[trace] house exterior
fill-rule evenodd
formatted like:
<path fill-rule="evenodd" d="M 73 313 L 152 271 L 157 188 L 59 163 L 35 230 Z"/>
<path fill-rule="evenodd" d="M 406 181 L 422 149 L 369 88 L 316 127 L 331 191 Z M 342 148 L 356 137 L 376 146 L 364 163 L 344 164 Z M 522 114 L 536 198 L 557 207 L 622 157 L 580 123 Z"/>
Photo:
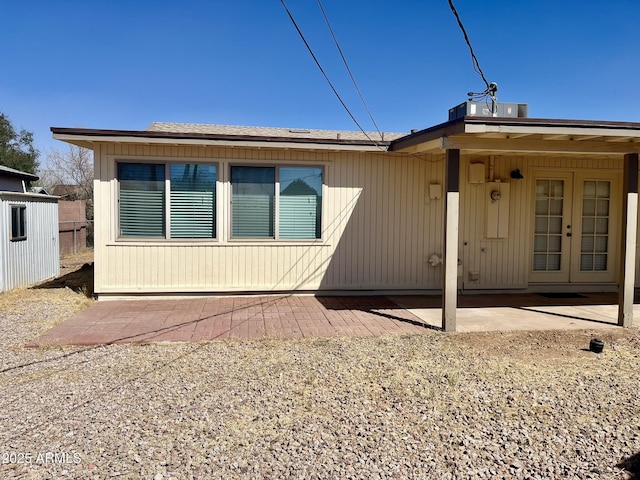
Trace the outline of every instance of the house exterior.
<path fill-rule="evenodd" d="M 0 165 L 0 292 L 6 291 L 22 286 L 31 285 L 54 277 L 59 274 L 58 229 L 58 197 L 32 192 L 27 189 L 27 183 L 38 179 L 37 176 Z"/>
<path fill-rule="evenodd" d="M 620 290 L 620 324 L 629 325 L 636 271 L 638 152 L 640 148 L 640 123 L 464 116 L 411 134 L 365 134 L 354 132 L 157 123 L 142 131 L 104 130 L 52 127 L 54 138 L 95 150 L 95 292 L 99 297 L 161 294 L 165 295 L 280 292 L 443 293 L 443 328 L 454 331 L 457 290 L 498 292 Z"/>

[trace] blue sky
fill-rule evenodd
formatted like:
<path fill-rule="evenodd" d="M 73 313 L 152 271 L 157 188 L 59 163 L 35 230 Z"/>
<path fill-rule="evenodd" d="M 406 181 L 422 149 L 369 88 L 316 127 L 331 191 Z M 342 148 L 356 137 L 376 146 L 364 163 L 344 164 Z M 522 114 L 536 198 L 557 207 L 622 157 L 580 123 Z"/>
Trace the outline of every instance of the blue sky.
<path fill-rule="evenodd" d="M 142 130 L 154 121 L 358 130 L 321 75 L 278 0 L 193 1 L 135 0 L 90 1 L 1 1 L 0 38 L 5 54 L 0 82 L 0 109 L 18 127 L 32 131 L 43 155 L 52 146 L 63 149 L 65 145 L 51 139 L 49 126 Z M 589 1 L 567 0 L 494 1 L 458 0 L 454 1 L 487 78 L 499 84 L 499 101 L 528 103 L 530 117 L 615 120 L 640 122 L 639 82 L 640 74 L 640 2 L 634 0 Z M 323 5 L 353 72 L 378 125 L 383 131 L 400 132 L 424 128 L 446 121 L 449 108 L 466 100 L 467 91 L 481 91 L 485 86 L 472 67 L 468 49 L 446 1 L 323 0 Z M 366 131 L 374 129 L 349 79 L 315 0 L 287 0 L 287 4 L 340 94 Z"/>

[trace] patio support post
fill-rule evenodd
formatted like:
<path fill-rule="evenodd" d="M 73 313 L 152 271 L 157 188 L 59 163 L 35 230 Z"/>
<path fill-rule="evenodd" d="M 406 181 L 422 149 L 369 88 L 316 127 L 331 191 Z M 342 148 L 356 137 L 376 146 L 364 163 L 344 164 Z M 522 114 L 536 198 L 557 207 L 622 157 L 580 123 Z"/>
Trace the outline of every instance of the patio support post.
<path fill-rule="evenodd" d="M 444 242 L 443 267 L 443 292 L 442 315 L 442 329 L 446 332 L 456 331 L 457 285 L 458 258 L 459 212 L 459 188 L 460 166 L 460 149 L 447 149 L 446 153 L 445 166 L 445 184 L 446 188 Z"/>
<path fill-rule="evenodd" d="M 633 323 L 633 306 L 634 296 L 637 234 L 638 216 L 638 171 L 639 157 L 638 153 L 631 153 L 624 156 L 623 199 L 622 240 L 620 264 L 619 295 L 618 324 L 623 327 L 631 327 Z"/>

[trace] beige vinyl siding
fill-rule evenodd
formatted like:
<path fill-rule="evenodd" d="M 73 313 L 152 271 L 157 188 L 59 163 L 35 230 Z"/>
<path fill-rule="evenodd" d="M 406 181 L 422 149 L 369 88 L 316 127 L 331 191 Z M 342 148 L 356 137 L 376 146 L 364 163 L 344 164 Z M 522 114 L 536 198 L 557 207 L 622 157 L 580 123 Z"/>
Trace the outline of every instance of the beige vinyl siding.
<path fill-rule="evenodd" d="M 467 156 L 461 170 L 460 242 L 459 254 L 463 267 L 463 284 L 465 288 L 526 288 L 528 279 L 528 254 L 526 248 L 530 231 L 529 220 L 530 216 L 529 211 L 531 204 L 526 173 L 525 180 L 512 181 L 509 176 L 512 169 L 522 167 L 524 161 L 519 158 L 494 157 L 494 179 L 499 179 L 504 182 L 510 182 L 509 216 L 508 236 L 504 239 L 486 239 L 487 207 L 489 200 L 486 195 L 485 184 L 468 184 L 469 163 L 484 163 L 487 179 L 490 171 L 490 157 Z M 469 272 L 478 272 L 479 281 L 469 281 Z"/>
<path fill-rule="evenodd" d="M 444 155 L 409 156 L 400 154 L 205 147 L 149 146 L 122 144 L 96 145 L 95 209 L 96 213 L 96 293 L 157 293 L 345 290 L 436 291 L 441 287 L 442 266 L 432 267 L 427 261 L 432 254 L 442 255 L 443 199 L 429 199 L 429 184 L 443 185 Z M 622 158 L 582 158 L 543 156 L 493 156 L 494 177 L 510 184 L 508 237 L 501 239 L 486 239 L 487 197 L 484 184 L 474 185 L 468 183 L 468 163 L 484 162 L 488 178 L 491 157 L 487 155 L 468 155 L 463 153 L 461 176 L 459 256 L 462 262 L 462 286 L 466 289 L 526 289 L 529 284 L 534 171 L 552 169 L 622 172 Z M 118 223 L 116 161 L 182 161 L 216 163 L 218 168 L 217 213 L 217 239 L 204 241 L 124 241 L 117 239 Z M 324 167 L 322 239 L 309 241 L 255 241 L 231 240 L 229 166 L 254 165 L 311 165 Z M 518 167 L 526 178 L 512 181 L 509 172 Z M 478 272 L 479 280 L 470 282 L 469 272 Z M 613 232 L 612 241 L 618 241 L 619 232 Z"/>
<path fill-rule="evenodd" d="M 299 150 L 242 149 L 208 147 L 146 146 L 122 144 L 103 144 L 96 147 L 96 293 L 269 291 L 360 289 L 369 290 L 422 290 L 439 288 L 441 271 L 425 262 L 430 255 L 441 251 L 442 231 L 442 200 L 428 200 L 429 183 L 443 184 L 443 157 L 391 155 L 382 153 L 337 152 L 314 152 Z M 118 223 L 116 161 L 168 161 L 189 160 L 218 163 L 217 221 L 218 239 L 209 241 L 125 241 L 117 239 Z M 324 167 L 322 240 L 309 241 L 246 241 L 230 239 L 230 208 L 229 165 L 253 163 L 257 165 L 311 165 Z"/>
<path fill-rule="evenodd" d="M 609 158 L 584 158 L 533 156 L 493 156 L 494 178 L 510 184 L 510 196 L 508 237 L 503 239 L 486 239 L 485 234 L 487 204 L 489 200 L 483 184 L 468 184 L 469 163 L 485 163 L 487 179 L 489 175 L 491 156 L 468 155 L 464 157 L 461 173 L 460 257 L 463 263 L 463 280 L 465 289 L 486 289 L 527 288 L 531 257 L 533 197 L 533 178 L 535 170 L 607 171 L 622 172 L 622 160 Z M 510 178 L 510 172 L 517 168 L 521 169 L 524 179 L 514 180 Z M 479 281 L 469 281 L 469 272 L 478 272 Z M 613 232 L 612 241 L 619 241 L 619 232 Z M 611 208 L 621 208 L 617 205 Z"/>

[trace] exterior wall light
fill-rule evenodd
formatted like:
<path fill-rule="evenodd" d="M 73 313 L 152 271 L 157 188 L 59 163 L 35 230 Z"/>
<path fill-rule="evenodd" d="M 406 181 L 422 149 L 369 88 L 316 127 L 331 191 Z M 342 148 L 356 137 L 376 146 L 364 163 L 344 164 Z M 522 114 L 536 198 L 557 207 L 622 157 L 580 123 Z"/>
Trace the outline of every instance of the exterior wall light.
<path fill-rule="evenodd" d="M 516 168 L 510 172 L 510 177 L 513 179 L 523 179 L 524 177 L 519 168 Z"/>

